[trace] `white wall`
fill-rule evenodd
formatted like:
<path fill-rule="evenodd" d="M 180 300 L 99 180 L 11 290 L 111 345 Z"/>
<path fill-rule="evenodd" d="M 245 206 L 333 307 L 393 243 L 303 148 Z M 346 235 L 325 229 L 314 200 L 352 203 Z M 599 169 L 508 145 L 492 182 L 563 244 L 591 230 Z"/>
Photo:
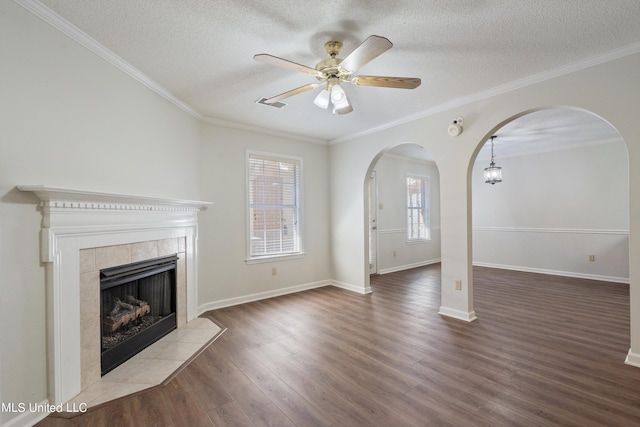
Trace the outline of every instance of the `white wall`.
<path fill-rule="evenodd" d="M 279 137 L 210 125 L 204 125 L 201 161 L 203 198 L 214 202 L 214 206 L 200 215 L 200 265 L 199 298 L 202 311 L 290 292 L 329 284 L 330 276 L 329 241 L 329 225 L 328 146 L 285 139 Z M 247 255 L 246 245 L 247 231 L 246 204 L 246 150 L 254 150 L 303 158 L 302 182 L 304 250 L 307 254 L 300 259 L 278 260 L 249 265 L 245 262 Z M 272 275 L 272 268 L 276 268 L 276 275 Z"/>
<path fill-rule="evenodd" d="M 494 185 L 484 184 L 483 171 L 490 160 L 476 161 L 472 175 L 473 205 L 473 250 L 474 264 L 521 270 L 622 282 L 628 282 L 629 275 L 629 201 L 628 158 L 624 142 L 619 141 L 514 157 L 498 157 L 497 164 L 503 168 L 503 182 Z M 595 255 L 595 261 L 590 263 L 588 255 Z"/>
<path fill-rule="evenodd" d="M 440 261 L 440 184 L 437 166 L 432 162 L 427 162 L 391 154 L 384 154 L 375 165 L 377 188 L 377 196 L 378 208 L 377 216 L 378 236 L 377 240 L 378 266 L 378 273 L 383 274 L 429 264 Z M 407 242 L 406 177 L 408 173 L 428 177 L 430 185 L 430 219 L 431 237 L 428 241 L 414 242 Z"/>
<path fill-rule="evenodd" d="M 383 150 L 402 143 L 419 143 L 435 156 L 440 177 L 442 282 L 442 313 L 469 320 L 473 318 L 471 223 L 471 170 L 477 149 L 501 124 L 526 111 L 562 104 L 585 109 L 606 119 L 619 130 L 627 146 L 629 158 L 630 259 L 638 259 L 640 249 L 640 207 L 640 123 L 637 119 L 639 93 L 640 54 L 634 54 L 512 90 L 506 90 L 397 127 L 325 147 L 202 124 L 10 1 L 0 3 L 0 187 L 0 270 L 3 274 L 1 299 L 0 402 L 39 402 L 46 399 L 44 269 L 38 260 L 40 217 L 33 198 L 13 190 L 16 184 L 35 184 L 175 198 L 213 200 L 215 205 L 203 214 L 199 249 L 203 259 L 200 266 L 200 305 L 239 301 L 248 294 L 263 296 L 332 279 L 332 283 L 366 293 L 369 281 L 365 192 L 372 165 Z M 305 157 L 305 245 L 309 256 L 277 264 L 244 265 L 244 198 L 225 188 L 229 175 L 244 178 L 244 151 L 249 148 Z M 640 362 L 640 262 L 629 265 L 631 304 L 631 361 Z M 465 118 L 465 130 L 458 138 L 449 137 L 445 129 L 458 114 Z M 453 290 L 456 279 L 463 280 L 463 292 Z M 0 414 L 2 424 L 15 414 Z M 269 276 L 274 265 L 278 270 L 277 279 Z"/>
<path fill-rule="evenodd" d="M 475 157 L 480 146 L 502 125 L 526 112 L 554 106 L 569 106 L 593 112 L 608 121 L 619 131 L 627 146 L 629 170 L 629 211 L 630 259 L 636 259 L 640 253 L 640 239 L 632 238 L 640 232 L 640 158 L 640 122 L 637 117 L 640 88 L 637 77 L 640 73 L 640 54 L 633 53 L 600 63 L 594 62 L 542 78 L 504 88 L 448 110 L 377 132 L 332 145 L 330 153 L 331 171 L 333 280 L 349 283 L 353 288 L 364 289 L 368 287 L 365 190 L 364 181 L 379 153 L 389 147 L 408 142 L 420 144 L 434 156 L 440 174 L 441 208 L 442 297 L 440 313 L 466 320 L 474 320 L 471 230 L 471 173 Z M 640 263 L 631 262 L 629 268 L 631 303 L 631 348 L 628 361 L 640 365 Z M 446 128 L 455 116 L 464 116 L 465 131 L 456 138 L 448 137 Z M 462 280 L 462 291 L 455 291 L 455 280 Z"/>
<path fill-rule="evenodd" d="M 4 0 L 0 5 L 0 235 L 0 270 L 2 274 L 0 301 L 0 402 L 40 403 L 47 398 L 46 370 L 45 295 L 44 265 L 39 261 L 41 216 L 35 198 L 14 189 L 17 184 L 35 184 L 100 191 L 197 200 L 199 192 L 200 123 L 14 3 Z M 0 416 L 0 425 L 19 414 L 2 412 Z"/>

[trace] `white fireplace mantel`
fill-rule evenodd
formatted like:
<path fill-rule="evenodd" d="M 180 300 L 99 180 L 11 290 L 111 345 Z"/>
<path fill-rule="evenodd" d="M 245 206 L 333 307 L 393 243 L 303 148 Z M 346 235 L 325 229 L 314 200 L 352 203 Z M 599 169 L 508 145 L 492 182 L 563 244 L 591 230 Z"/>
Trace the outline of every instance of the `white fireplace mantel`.
<path fill-rule="evenodd" d="M 174 238 L 185 238 L 186 254 L 185 264 L 187 278 L 186 313 L 187 321 L 197 317 L 197 243 L 198 213 L 210 206 L 212 202 L 169 199 L 58 188 L 41 185 L 21 185 L 16 187 L 19 191 L 30 192 L 38 197 L 43 217 L 41 233 L 41 261 L 46 265 L 47 311 L 47 346 L 49 381 L 49 401 L 53 404 L 63 404 L 81 392 L 80 367 L 81 363 L 80 334 L 80 250 Z"/>
<path fill-rule="evenodd" d="M 20 185 L 16 187 L 21 191 L 27 191 L 35 193 L 40 200 L 51 202 L 73 202 L 81 204 L 94 203 L 106 206 L 110 204 L 117 205 L 145 205 L 154 206 L 160 208 L 177 207 L 202 209 L 212 204 L 211 202 L 194 201 L 133 195 L 129 195 L 118 193 L 109 193 L 52 187 L 41 185 Z"/>

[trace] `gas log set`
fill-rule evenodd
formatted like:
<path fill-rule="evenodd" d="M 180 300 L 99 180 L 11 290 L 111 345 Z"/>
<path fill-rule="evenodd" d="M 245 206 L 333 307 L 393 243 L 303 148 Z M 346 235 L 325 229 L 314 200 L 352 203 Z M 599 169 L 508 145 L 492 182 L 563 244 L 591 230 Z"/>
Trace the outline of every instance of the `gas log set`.
<path fill-rule="evenodd" d="M 149 313 L 150 311 L 149 305 L 146 301 L 138 300 L 131 295 L 127 295 L 124 301 L 118 298 L 111 298 L 112 301 L 108 302 L 109 305 L 113 307 L 103 319 L 103 333 L 108 332 L 113 333 L 123 326 L 129 325 L 131 321 L 134 324 L 139 323 L 141 317 Z"/>

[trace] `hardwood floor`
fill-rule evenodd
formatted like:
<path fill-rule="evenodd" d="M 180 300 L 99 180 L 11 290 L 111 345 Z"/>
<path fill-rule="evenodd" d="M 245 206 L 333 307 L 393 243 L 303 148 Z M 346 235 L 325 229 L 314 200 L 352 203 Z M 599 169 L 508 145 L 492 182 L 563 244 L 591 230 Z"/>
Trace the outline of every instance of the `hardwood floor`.
<path fill-rule="evenodd" d="M 437 315 L 440 302 L 440 265 L 435 265 L 372 278 L 373 293 L 365 296 L 330 287 L 217 310 L 205 314 L 229 329 L 168 384 L 109 404 L 69 420 L 49 417 L 40 426 L 136 426 L 159 425 L 192 426 L 547 426 L 640 426 L 640 369 L 623 364 L 629 347 L 629 298 L 627 285 L 482 268 L 474 268 L 475 309 L 479 319 L 471 324 Z"/>

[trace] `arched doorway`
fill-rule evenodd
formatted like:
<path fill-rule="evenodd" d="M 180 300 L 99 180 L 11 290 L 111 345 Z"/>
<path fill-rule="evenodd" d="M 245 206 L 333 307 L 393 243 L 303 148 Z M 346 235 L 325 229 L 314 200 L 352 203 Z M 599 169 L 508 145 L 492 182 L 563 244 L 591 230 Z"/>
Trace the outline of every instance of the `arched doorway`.
<path fill-rule="evenodd" d="M 430 264 L 440 261 L 440 217 L 439 196 L 440 188 L 438 168 L 431 155 L 422 147 L 414 143 L 404 143 L 389 148 L 379 153 L 371 163 L 365 178 L 365 183 L 367 238 L 365 246 L 371 274 L 384 274 Z"/>
<path fill-rule="evenodd" d="M 525 113 L 511 118 L 498 126 L 487 136 L 482 147 L 477 150 L 475 162 L 470 171 L 472 199 L 473 265 L 624 283 L 629 283 L 629 158 L 625 143 L 618 131 L 601 117 L 580 109 L 555 107 Z M 484 182 L 483 171 L 490 163 L 490 138 L 494 137 L 495 165 L 502 167 L 503 181 L 493 185 Z"/>

